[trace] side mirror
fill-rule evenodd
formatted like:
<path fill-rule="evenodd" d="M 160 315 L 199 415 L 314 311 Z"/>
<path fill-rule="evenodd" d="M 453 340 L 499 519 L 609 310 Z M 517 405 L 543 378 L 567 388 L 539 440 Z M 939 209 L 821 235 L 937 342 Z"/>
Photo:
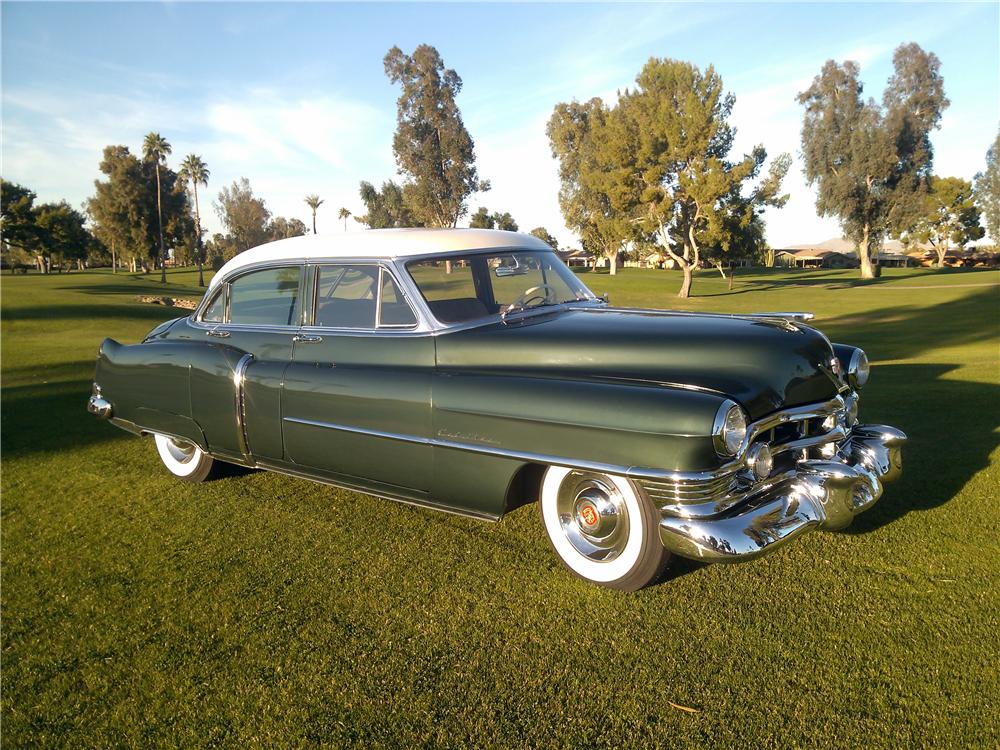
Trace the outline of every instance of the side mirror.
<path fill-rule="evenodd" d="M 604 292 L 600 297 L 600 299 L 604 301 L 607 304 L 609 304 L 609 296 L 608 292 Z"/>

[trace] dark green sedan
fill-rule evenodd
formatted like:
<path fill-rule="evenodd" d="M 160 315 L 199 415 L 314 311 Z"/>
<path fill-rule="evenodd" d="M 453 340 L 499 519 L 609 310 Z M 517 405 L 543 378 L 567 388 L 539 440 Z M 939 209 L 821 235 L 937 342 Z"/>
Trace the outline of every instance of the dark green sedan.
<path fill-rule="evenodd" d="M 740 562 L 774 550 L 810 528 L 840 529 L 879 499 L 884 483 L 898 476 L 905 434 L 891 427 L 858 423 L 858 393 L 870 376 L 866 355 L 856 347 L 832 344 L 799 313 L 722 315 L 616 308 L 594 295 L 545 243 L 529 235 L 486 230 L 379 230 L 336 236 L 306 236 L 271 243 L 240 254 L 221 268 L 194 314 L 161 324 L 136 346 L 105 339 L 100 348 L 89 411 L 134 434 L 152 435 L 167 470 L 187 481 L 205 481 L 218 460 L 286 473 L 395 500 L 492 520 L 536 499 L 553 549 L 570 570 L 589 581 L 624 590 L 636 590 L 658 578 L 673 554 L 710 562 Z"/>

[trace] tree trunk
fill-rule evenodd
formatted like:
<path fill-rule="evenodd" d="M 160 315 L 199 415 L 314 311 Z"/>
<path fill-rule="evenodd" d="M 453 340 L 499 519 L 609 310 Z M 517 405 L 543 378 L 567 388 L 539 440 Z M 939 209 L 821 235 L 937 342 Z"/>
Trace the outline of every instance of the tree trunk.
<path fill-rule="evenodd" d="M 317 232 L 316 227 L 316 212 L 317 211 L 313 210 L 312 215 L 312 224 L 313 232 L 314 236 Z"/>
<path fill-rule="evenodd" d="M 938 258 L 938 268 L 941 269 L 945 267 L 945 263 L 947 250 L 947 245 L 945 245 L 944 249 L 940 249 L 936 244 L 934 248 Z"/>
<path fill-rule="evenodd" d="M 735 273 L 735 266 L 730 266 L 730 271 L 728 279 L 728 289 L 730 292 L 733 288 L 733 284 Z"/>
<path fill-rule="evenodd" d="M 112 273 L 115 274 L 117 273 L 117 262 L 114 241 L 111 245 L 112 263 Z"/>
<path fill-rule="evenodd" d="M 609 264 L 609 275 L 616 275 L 617 269 L 617 251 L 613 254 L 606 256 L 608 260 Z"/>
<path fill-rule="evenodd" d="M 199 280 L 199 287 L 205 287 L 203 272 L 204 251 L 202 244 L 202 234 L 200 224 L 200 213 L 197 188 L 197 181 L 192 180 L 195 201 L 196 219 L 196 230 L 197 234 L 196 241 L 196 251 L 198 264 Z"/>
<path fill-rule="evenodd" d="M 871 260 L 869 243 L 870 241 L 870 228 L 868 224 L 864 226 L 862 241 L 859 247 L 859 253 L 861 276 L 864 279 L 875 279 L 874 267 Z"/>
<path fill-rule="evenodd" d="M 688 262 L 681 263 L 683 274 L 683 280 L 682 285 L 677 295 L 680 298 L 689 298 L 692 285 L 693 276 L 692 275 L 692 265 Z"/>
<path fill-rule="evenodd" d="M 161 283 L 166 284 L 165 254 L 162 227 L 161 189 L 159 171 L 159 157 L 157 157 L 157 162 L 155 168 L 156 173 L 157 191 L 158 226 L 159 240 L 159 250 L 161 265 Z"/>

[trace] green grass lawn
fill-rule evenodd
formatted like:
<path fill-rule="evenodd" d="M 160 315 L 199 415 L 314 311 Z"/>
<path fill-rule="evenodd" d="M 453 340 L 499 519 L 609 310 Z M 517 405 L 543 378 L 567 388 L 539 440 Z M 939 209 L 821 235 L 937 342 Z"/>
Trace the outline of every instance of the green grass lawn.
<path fill-rule="evenodd" d="M 177 310 L 134 302 L 135 294 L 164 294 L 155 278 L 103 272 L 2 278 L 2 732 L 5 747 L 309 746 L 720 747 L 997 747 L 1000 743 L 1000 273 L 897 270 L 868 285 L 841 271 L 760 272 L 738 275 L 732 292 L 714 271 L 697 276 L 692 300 L 676 301 L 679 275 L 662 270 L 580 275 L 615 304 L 720 311 L 811 310 L 831 338 L 864 346 L 876 367 L 861 404 L 864 420 L 894 424 L 909 433 L 902 479 L 845 533 L 815 533 L 764 559 L 738 566 L 701 566 L 680 560 L 663 583 L 630 596 L 597 588 L 567 574 L 547 544 L 535 507 L 522 507 L 495 525 L 422 510 L 273 474 L 241 471 L 199 486 L 174 481 L 160 465 L 151 441 L 134 438 L 84 413 L 97 346 L 105 335 L 130 343 Z M 171 272 L 168 294 L 198 296 L 195 272 Z"/>

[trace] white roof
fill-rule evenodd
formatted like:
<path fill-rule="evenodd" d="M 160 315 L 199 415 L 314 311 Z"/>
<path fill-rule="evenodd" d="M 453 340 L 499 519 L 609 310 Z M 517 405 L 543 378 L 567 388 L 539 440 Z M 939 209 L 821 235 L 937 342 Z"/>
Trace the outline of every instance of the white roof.
<path fill-rule="evenodd" d="M 497 230 L 479 229 L 442 229 L 409 228 L 405 229 L 384 229 L 302 236 L 280 240 L 259 246 L 240 253 L 230 260 L 214 275 L 211 285 L 232 271 L 247 265 L 266 261 L 341 258 L 366 258 L 385 259 L 426 255 L 467 250 L 510 248 L 551 250 L 550 245 L 531 235 Z"/>

